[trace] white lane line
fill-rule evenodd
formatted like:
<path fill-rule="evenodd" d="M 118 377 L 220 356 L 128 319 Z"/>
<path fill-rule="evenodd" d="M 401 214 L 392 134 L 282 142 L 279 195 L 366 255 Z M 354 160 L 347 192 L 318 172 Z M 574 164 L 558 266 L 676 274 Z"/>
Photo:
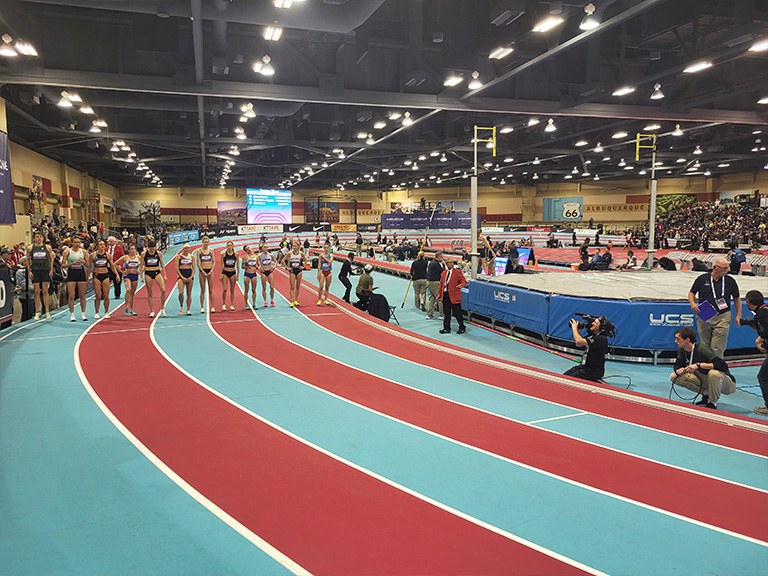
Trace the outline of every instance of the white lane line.
<path fill-rule="evenodd" d="M 294 574 L 301 576 L 312 576 L 311 573 L 254 533 L 211 501 L 189 484 L 136 437 L 112 412 L 93 389 L 81 365 L 79 351 L 82 342 L 90 330 L 100 322 L 102 318 L 87 328 L 77 341 L 74 348 L 74 355 L 75 367 L 83 385 L 93 401 L 118 430 L 135 446 L 140 453 L 197 502 L 239 534 Z M 153 344 L 157 347 L 152 331 L 152 327 L 158 319 L 157 315 L 150 326 L 149 334 Z M 166 301 L 174 294 L 171 293 Z"/>
<path fill-rule="evenodd" d="M 607 576 L 605 573 L 493 525 L 420 493 L 325 449 L 246 408 L 193 376 L 173 360 L 154 339 L 154 335 L 150 332 L 153 343 L 158 351 L 175 367 L 193 381 L 213 394 L 256 419 L 295 440 L 345 465 L 438 508 L 497 534 L 558 560 L 592 574 Z M 480 450 L 442 436 L 345 399 L 282 371 L 242 351 L 226 340 L 214 330 L 213 326 L 209 324 L 210 331 L 226 345 L 261 365 L 301 384 L 393 421 L 474 450 Z M 238 288 L 242 291 L 238 281 Z"/>
<path fill-rule="evenodd" d="M 354 313 L 334 303 L 337 308 L 350 316 L 379 330 L 390 333 L 395 337 L 409 341 L 432 350 L 438 350 L 450 355 L 456 355 L 469 360 L 480 363 L 554 383 L 564 383 L 570 387 L 581 387 L 580 383 L 573 381 L 562 382 L 558 376 L 531 370 L 529 374 L 525 368 L 487 361 L 481 362 L 470 354 L 460 353 L 455 350 L 446 348 L 435 342 L 427 342 L 376 323 Z M 361 341 L 353 340 L 316 323 L 312 323 L 329 333 L 353 343 L 404 362 L 480 385 L 500 390 L 507 394 L 523 397 L 570 410 L 579 410 L 565 404 L 500 387 L 490 383 L 455 374 L 442 369 L 426 365 L 420 363 L 368 345 Z M 652 431 L 653 432 L 680 438 L 690 441 L 763 459 L 768 459 L 768 455 L 764 455 L 672 432 L 598 413 L 584 411 L 589 415 Z M 706 420 L 708 416 L 687 408 L 681 407 L 682 415 L 699 417 Z M 755 429 L 750 427 L 746 429 L 768 434 L 768 426 L 755 423 Z M 602 394 L 603 390 L 583 384 L 584 391 Z M 711 420 L 716 423 L 731 426 L 732 418 L 726 422 Z M 620 401 L 627 398 L 616 396 Z"/>
<path fill-rule="evenodd" d="M 558 420 L 580 416 L 588 414 L 587 412 L 580 412 L 576 413 L 560 416 L 542 419 L 532 421 L 524 422 L 520 422 L 527 425 L 532 425 L 551 421 Z"/>
<path fill-rule="evenodd" d="M 65 305 L 62 310 L 51 315 L 51 319 L 43 318 L 37 321 L 31 319 L 26 321 L 8 333 L 0 337 L 0 342 L 1 342 L 18 332 L 35 326 L 45 326 L 47 322 L 69 311 L 67 306 Z M 86 298 L 86 302 L 95 296 L 92 294 Z"/>
<path fill-rule="evenodd" d="M 282 371 L 252 356 L 226 340 L 210 326 L 211 331 L 223 342 L 236 351 L 264 366 L 297 382 L 362 409 L 395 422 L 449 442 L 480 453 L 586 490 L 599 494 L 683 521 L 758 545 L 768 547 L 767 542 L 707 523 L 611 492 L 547 471 L 469 444 L 408 422 L 345 398 Z M 446 399 L 431 393 L 376 375 L 379 379 L 483 413 L 514 422 L 514 420 L 462 403 Z M 328 359 L 336 363 L 360 372 L 363 371 L 283 337 L 255 315 L 258 321 L 268 330 L 280 338 L 310 352 Z M 766 492 L 750 486 L 740 485 L 740 486 L 761 492 Z M 701 474 L 703 476 L 716 480 L 728 482 L 719 478 Z M 680 469 L 686 472 L 697 474 L 697 472 Z M 649 460 L 666 467 L 666 464 Z M 283 294 L 278 291 L 279 296 L 284 299 Z M 532 427 L 538 431 L 543 429 Z M 519 423 L 525 425 L 524 421 Z"/>

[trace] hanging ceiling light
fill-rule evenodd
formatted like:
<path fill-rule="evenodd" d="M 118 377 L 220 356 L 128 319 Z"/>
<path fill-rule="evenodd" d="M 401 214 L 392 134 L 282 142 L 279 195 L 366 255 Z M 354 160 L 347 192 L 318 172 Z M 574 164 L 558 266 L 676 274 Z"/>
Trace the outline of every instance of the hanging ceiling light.
<path fill-rule="evenodd" d="M 575 165 L 574 167 L 571 172 L 573 173 L 571 174 L 578 174 L 578 169 Z"/>
<path fill-rule="evenodd" d="M 486 147 L 487 149 L 491 149 L 495 148 L 495 144 L 493 140 L 490 141 L 486 143 Z"/>
<path fill-rule="evenodd" d="M 661 84 L 657 82 L 654 86 L 654 90 L 650 96 L 650 99 L 656 100 L 663 99 L 665 96 L 662 90 L 661 89 Z"/>
<path fill-rule="evenodd" d="M 278 41 L 282 35 L 283 31 L 283 28 L 278 26 L 267 26 L 264 30 L 263 35 L 264 39 L 268 41 Z"/>
<path fill-rule="evenodd" d="M 600 180 L 599 175 L 596 174 L 593 179 L 593 180 L 598 181 Z"/>
<path fill-rule="evenodd" d="M 537 118 L 530 118 L 527 123 L 527 126 L 530 127 L 536 125 L 540 123 L 540 120 Z"/>
<path fill-rule="evenodd" d="M 265 76 L 271 76 L 275 74 L 275 70 L 271 63 L 271 59 L 269 55 L 265 55 L 262 59 L 258 61 L 253 64 L 253 70 L 258 73 Z"/>
<path fill-rule="evenodd" d="M 615 133 L 612 136 L 613 139 L 619 139 L 626 138 L 629 134 L 625 131 L 619 131 Z"/>
<path fill-rule="evenodd" d="M 536 165 L 540 164 L 540 161 L 538 157 L 535 157 L 533 161 L 532 160 L 532 164 Z"/>
<path fill-rule="evenodd" d="M 706 69 L 713 66 L 711 61 L 704 60 L 693 63 L 686 67 L 683 71 L 685 73 L 695 73 Z"/>
<path fill-rule="evenodd" d="M 749 49 L 750 52 L 760 52 L 768 50 L 768 38 L 756 41 Z"/>
<path fill-rule="evenodd" d="M 451 73 L 445 78 L 443 85 L 446 87 L 451 87 L 455 86 L 459 84 L 463 81 L 463 75 L 456 73 Z"/>
<path fill-rule="evenodd" d="M 551 14 L 536 23 L 532 29 L 533 32 L 543 33 L 548 31 L 563 23 L 563 18 L 555 14 Z"/>
<path fill-rule="evenodd" d="M 701 155 L 702 153 L 701 147 L 698 144 L 695 148 L 695 151 L 694 149 L 693 154 L 697 155 Z"/>
<path fill-rule="evenodd" d="M 768 96 L 765 96 L 757 101 L 758 104 L 768 104 Z"/>
<path fill-rule="evenodd" d="M 674 136 L 681 136 L 683 135 L 683 131 L 681 129 L 679 124 L 677 124 L 675 125 L 675 129 L 671 134 Z"/>
<path fill-rule="evenodd" d="M 382 129 L 386 127 L 386 122 L 383 120 L 378 120 L 380 121 L 376 121 L 373 126 L 374 129 L 378 130 Z"/>
<path fill-rule="evenodd" d="M 594 14 L 596 9 L 595 5 L 589 2 L 584 8 L 585 16 L 582 20 L 579 26 L 580 29 L 585 31 L 590 30 L 596 28 L 600 25 L 600 21 L 598 17 Z"/>
<path fill-rule="evenodd" d="M 440 158 L 440 162 L 447 162 L 447 158 L 445 154 L 442 154 Z"/>
<path fill-rule="evenodd" d="M 79 112 L 80 112 L 87 115 L 91 115 L 95 114 L 95 113 L 91 106 L 85 105 L 84 105 L 79 108 Z"/>
<path fill-rule="evenodd" d="M 388 119 L 392 121 L 399 119 L 402 115 L 400 112 L 396 111 L 390 111 L 388 115 Z"/>
<path fill-rule="evenodd" d="M 472 73 L 472 78 L 467 85 L 470 90 L 477 90 L 481 88 L 483 84 L 479 79 L 479 72 L 475 70 Z"/>
<path fill-rule="evenodd" d="M 366 132 L 360 131 L 362 132 L 358 132 L 356 136 L 357 136 L 358 139 L 364 139 L 368 137 L 368 133 Z"/>
<path fill-rule="evenodd" d="M 631 93 L 635 91 L 637 89 L 633 86 L 630 86 L 626 85 L 616 89 L 612 94 L 612 96 L 623 96 Z"/>
<path fill-rule="evenodd" d="M 95 119 L 94 121 L 93 119 L 93 124 L 97 126 L 102 128 L 106 128 L 108 125 L 106 121 L 102 119 Z"/>
<path fill-rule="evenodd" d="M 510 163 L 514 161 L 514 158 L 510 156 L 511 157 L 507 157 L 504 159 L 504 163 Z"/>
<path fill-rule="evenodd" d="M 514 128 L 512 126 L 506 125 L 505 125 L 499 131 L 501 134 L 505 134 L 513 132 Z"/>
<path fill-rule="evenodd" d="M 490 52 L 489 57 L 491 59 L 502 59 L 511 54 L 514 50 L 513 45 L 508 45 L 499 47 Z"/>
<path fill-rule="evenodd" d="M 233 156 L 237 156 L 241 154 L 237 145 L 232 145 L 230 148 L 228 153 Z"/>
<path fill-rule="evenodd" d="M 69 108 L 73 107 L 72 101 L 70 99 L 68 91 L 61 91 L 61 98 L 57 104 L 60 107 L 65 108 Z"/>
<path fill-rule="evenodd" d="M 539 179 L 539 177 L 537 173 L 534 173 L 533 178 L 535 180 Z"/>
<path fill-rule="evenodd" d="M 411 117 L 410 112 L 406 111 L 403 116 L 402 123 L 403 126 L 409 126 L 413 123 L 413 119 Z"/>
<path fill-rule="evenodd" d="M 118 153 L 120 150 L 116 143 L 113 143 L 110 149 L 110 151 L 114 153 Z"/>
<path fill-rule="evenodd" d="M 624 159 L 622 158 L 617 166 L 622 167 L 626 166 L 626 163 Z"/>
<path fill-rule="evenodd" d="M 369 133 L 365 142 L 367 146 L 368 145 L 371 146 L 375 144 L 375 140 L 372 135 L 372 134 Z"/>
<path fill-rule="evenodd" d="M 600 142 L 597 142 L 597 144 L 593 151 L 596 153 L 602 153 L 604 149 L 603 148 Z"/>
<path fill-rule="evenodd" d="M 547 124 L 547 125 L 544 130 L 546 132 L 552 132 L 556 131 L 556 125 L 555 127 L 553 118 L 549 118 Z"/>
<path fill-rule="evenodd" d="M 101 129 L 94 121 L 89 131 L 92 133 L 100 133 L 101 131 Z"/>
<path fill-rule="evenodd" d="M 656 131 L 660 129 L 661 127 L 662 126 L 656 123 L 646 125 L 643 129 L 645 131 Z"/>
<path fill-rule="evenodd" d="M 30 43 L 22 40 L 21 39 L 17 39 L 14 44 L 14 47 L 18 53 L 22 55 L 35 57 L 38 56 L 38 53 L 34 46 Z"/>
<path fill-rule="evenodd" d="M 576 147 L 582 147 L 588 145 L 588 143 L 586 140 L 582 139 L 579 139 L 575 144 Z"/>
<path fill-rule="evenodd" d="M 11 43 L 13 38 L 7 34 L 2 34 L 2 45 L 0 45 L 0 56 L 9 57 L 14 57 L 18 56 L 18 52 Z"/>

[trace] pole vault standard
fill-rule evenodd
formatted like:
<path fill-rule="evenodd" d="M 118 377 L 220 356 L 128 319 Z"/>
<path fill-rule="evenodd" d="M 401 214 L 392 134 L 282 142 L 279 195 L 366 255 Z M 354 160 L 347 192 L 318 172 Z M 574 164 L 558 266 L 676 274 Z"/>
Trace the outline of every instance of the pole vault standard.
<path fill-rule="evenodd" d="M 640 150 L 644 148 L 648 148 L 652 149 L 651 176 L 651 189 L 649 209 L 649 227 L 647 253 L 647 267 L 650 271 L 653 267 L 653 262 L 655 250 L 655 232 L 656 212 L 657 190 L 656 165 L 656 142 L 657 138 L 656 134 L 646 134 L 636 133 L 636 161 L 640 160 Z M 651 144 L 640 144 L 644 140 L 651 140 Z"/>
<path fill-rule="evenodd" d="M 432 213 L 426 227 L 423 240 L 421 246 L 422 251 L 426 243 L 427 236 L 437 207 L 437 202 L 433 207 Z M 401 306 L 402 309 L 405 304 L 409 291 L 413 281 L 411 277 L 407 286 Z"/>
<path fill-rule="evenodd" d="M 477 240 L 478 232 L 477 223 L 478 175 L 478 142 L 485 142 L 491 144 L 493 157 L 496 157 L 496 127 L 484 127 L 474 126 L 474 136 L 473 140 L 474 148 L 474 162 L 473 175 L 471 179 L 470 215 L 471 219 L 471 278 L 476 280 L 477 274 L 477 264 L 478 252 Z M 483 139 L 479 138 L 479 131 L 491 131 L 491 137 Z"/>

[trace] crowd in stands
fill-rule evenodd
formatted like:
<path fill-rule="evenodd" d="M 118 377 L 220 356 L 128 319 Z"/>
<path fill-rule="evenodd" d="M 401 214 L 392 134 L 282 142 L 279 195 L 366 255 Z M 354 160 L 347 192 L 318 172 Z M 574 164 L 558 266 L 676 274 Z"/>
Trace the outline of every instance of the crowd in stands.
<path fill-rule="evenodd" d="M 752 204 L 725 203 L 717 202 L 701 202 L 687 205 L 676 211 L 658 219 L 658 228 L 670 237 L 687 238 L 706 252 L 710 241 L 725 241 L 728 245 L 737 244 L 768 245 L 768 208 L 758 207 Z"/>

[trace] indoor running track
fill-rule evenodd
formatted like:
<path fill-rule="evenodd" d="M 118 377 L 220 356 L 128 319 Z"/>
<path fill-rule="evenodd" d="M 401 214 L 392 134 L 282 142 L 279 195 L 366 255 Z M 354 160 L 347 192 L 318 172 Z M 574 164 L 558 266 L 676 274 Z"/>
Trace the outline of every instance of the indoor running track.
<path fill-rule="evenodd" d="M 13 334 L 0 347 L 23 361 L 32 346 L 49 348 L 68 384 L 22 391 L 20 404 L 41 420 L 51 418 L 42 446 L 12 454 L 10 472 L 3 474 L 2 506 L 9 511 L 12 527 L 3 522 L 0 564 L 12 567 L 8 574 L 522 574 L 765 574 L 768 567 L 768 428 L 752 420 L 708 412 L 605 387 L 593 387 L 425 339 L 364 316 L 334 297 L 333 306 L 316 306 L 315 292 L 305 282 L 298 310 L 287 306 L 288 276 L 276 271 L 277 307 L 245 311 L 238 292 L 238 311 L 200 315 L 197 292 L 193 294 L 194 316 L 178 316 L 176 291 L 168 289 L 168 318 L 149 319 L 144 287 L 137 301 L 138 318 L 125 318 L 122 306 L 109 318 L 87 326 L 58 322 L 59 333 L 35 337 Z M 18 485 L 17 468 L 30 472 L 41 467 L 40 485 Z M 75 455 L 59 454 L 56 442 L 71 447 Z M 70 423 L 63 440 L 53 436 Z M 304 273 L 313 282 L 315 270 Z"/>

